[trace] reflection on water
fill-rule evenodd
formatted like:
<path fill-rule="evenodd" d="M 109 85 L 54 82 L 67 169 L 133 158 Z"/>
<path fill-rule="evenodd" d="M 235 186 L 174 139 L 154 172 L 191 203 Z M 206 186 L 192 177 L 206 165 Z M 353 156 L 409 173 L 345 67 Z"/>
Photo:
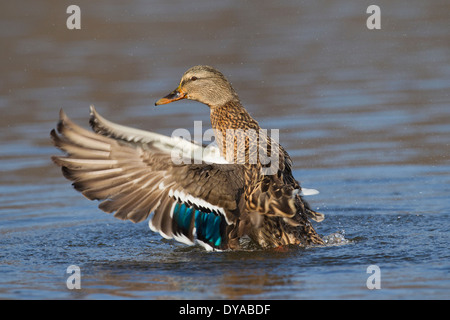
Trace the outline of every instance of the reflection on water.
<path fill-rule="evenodd" d="M 77 1 L 82 13 L 81 30 L 71 31 L 66 28 L 66 2 L 56 1 L 18 3 L 5 2 L 0 13 L 1 76 L 0 83 L 0 258 L 0 298 L 194 298 L 270 299 L 327 298 L 448 298 L 448 267 L 450 167 L 450 4 L 446 1 L 380 2 L 382 30 L 370 31 L 366 27 L 368 3 L 322 1 L 309 3 L 294 1 L 235 1 L 207 2 L 198 0 L 183 4 L 183 10 L 173 10 L 174 5 L 164 1 L 122 3 L 118 1 Z M 145 226 L 115 220 L 75 192 L 50 162 L 50 155 L 58 152 L 50 145 L 49 131 L 54 127 L 61 107 L 76 121 L 87 125 L 88 107 L 93 103 L 108 120 L 169 135 L 176 128 L 192 129 L 194 120 L 203 120 L 205 130 L 210 123 L 207 107 L 188 101 L 154 108 L 154 101 L 175 88 L 183 71 L 197 63 L 214 65 L 230 79 L 246 107 L 264 128 L 280 128 L 280 141 L 293 158 L 296 177 L 306 186 L 322 191 L 308 201 L 325 213 L 326 219 L 315 228 L 332 241 L 350 240 L 351 244 L 273 252 L 247 252 L 211 254 L 162 240 Z M 365 289 L 365 266 L 375 263 L 381 265 L 384 289 L 375 292 Z M 69 264 L 79 264 L 83 273 L 83 290 L 76 292 L 67 291 L 65 270 Z"/>

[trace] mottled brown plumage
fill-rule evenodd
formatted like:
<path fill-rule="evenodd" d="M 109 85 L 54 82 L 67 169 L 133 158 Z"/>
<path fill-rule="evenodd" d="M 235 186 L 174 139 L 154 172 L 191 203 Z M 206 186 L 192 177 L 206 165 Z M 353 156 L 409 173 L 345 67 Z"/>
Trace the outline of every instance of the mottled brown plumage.
<path fill-rule="evenodd" d="M 90 132 L 76 125 L 61 111 L 58 132 L 52 130 L 51 135 L 55 146 L 66 152 L 68 156 L 54 156 L 53 161 L 62 167 L 64 176 L 73 182 L 74 187 L 90 199 L 102 201 L 99 208 L 107 212 L 115 212 L 116 217 L 137 222 L 144 221 L 151 212 L 155 212 L 149 223 L 152 230 L 157 231 L 165 237 L 191 244 L 196 240 L 208 249 L 239 249 L 239 238 L 247 236 L 264 248 L 288 245 L 323 244 L 307 217 L 320 222 L 324 215 L 313 211 L 300 195 L 302 189 L 291 173 L 292 162 L 287 152 L 273 139 L 262 131 L 259 125 L 244 108 L 232 86 L 220 72 L 209 66 L 196 66 L 185 72 L 177 89 L 155 103 L 159 105 L 186 98 L 204 103 L 210 107 L 212 125 L 220 152 L 228 163 L 208 163 L 204 161 L 192 165 L 188 158 L 182 163 L 174 163 L 171 153 L 176 143 L 168 137 L 125 127 L 112 123 L 103 118 L 92 108 L 90 123 L 95 132 Z M 202 147 L 185 141 L 185 145 L 193 149 Z"/>

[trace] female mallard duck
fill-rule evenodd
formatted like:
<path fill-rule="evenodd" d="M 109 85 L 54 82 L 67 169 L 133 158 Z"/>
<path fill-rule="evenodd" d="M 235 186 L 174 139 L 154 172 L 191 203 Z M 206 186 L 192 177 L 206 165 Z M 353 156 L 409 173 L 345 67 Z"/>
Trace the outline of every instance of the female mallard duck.
<path fill-rule="evenodd" d="M 209 250 L 238 249 L 240 237 L 247 236 L 264 249 L 288 245 L 298 245 L 323 244 L 308 218 L 318 221 L 323 220 L 323 215 L 313 211 L 302 197 L 306 193 L 292 175 L 291 168 L 292 162 L 287 152 L 273 139 L 262 133 L 258 124 L 243 107 L 235 91 L 222 73 L 209 66 L 195 66 L 185 72 L 177 89 L 154 104 L 161 105 L 184 99 L 199 101 L 209 106 L 211 113 L 211 120 L 222 161 L 208 161 L 217 149 L 178 139 L 118 125 L 103 119 L 92 106 L 90 122 L 93 132 L 88 131 L 75 124 L 61 111 L 57 131 L 51 130 L 51 136 L 55 146 L 66 152 L 68 156 L 52 156 L 53 161 L 61 167 L 64 176 L 73 182 L 73 186 L 90 200 L 101 200 L 99 208 L 121 219 L 137 222 L 143 221 L 153 212 L 149 225 L 151 230 L 159 232 L 164 238 L 169 238 L 191 245 L 196 241 Z M 201 153 L 202 161 L 172 161 L 173 150 L 182 151 L 184 159 Z M 262 160 L 266 154 L 277 155 L 268 163 Z"/>

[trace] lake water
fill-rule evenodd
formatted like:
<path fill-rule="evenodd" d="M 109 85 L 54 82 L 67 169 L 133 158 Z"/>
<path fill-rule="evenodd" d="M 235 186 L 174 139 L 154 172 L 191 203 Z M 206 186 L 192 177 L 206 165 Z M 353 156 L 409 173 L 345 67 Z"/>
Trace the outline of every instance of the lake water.
<path fill-rule="evenodd" d="M 218 2 L 192 1 L 172 5 L 165 1 L 81 1 L 81 30 L 66 29 L 67 3 L 55 1 L 2 2 L 0 26 L 0 111 L 0 299 L 446 299 L 450 298 L 450 3 L 446 1 L 376 1 L 381 9 L 381 30 L 369 30 L 366 26 L 368 1 L 222 1 Z M 198 64 L 214 65 L 230 79 L 247 109 L 265 129 L 280 129 L 280 143 L 289 151 L 294 163 L 294 174 L 304 187 L 319 189 L 321 194 L 307 198 L 312 206 L 325 214 L 325 221 L 315 224 L 316 230 L 330 242 L 322 247 L 290 249 L 285 252 L 263 250 L 211 253 L 163 239 L 149 230 L 147 223 L 137 224 L 116 220 L 71 188 L 49 156 L 60 153 L 50 143 L 49 132 L 56 124 L 60 107 L 75 121 L 87 126 L 90 103 L 106 118 L 122 124 L 170 135 L 175 128 L 193 129 L 193 121 L 203 120 L 205 130 L 209 125 L 208 107 L 194 102 L 184 101 L 156 108 L 153 102 L 175 88 L 184 70 Z M 81 289 L 67 289 L 68 266 L 77 265 L 81 270 Z M 368 266 L 378 265 L 381 289 L 367 289 Z"/>

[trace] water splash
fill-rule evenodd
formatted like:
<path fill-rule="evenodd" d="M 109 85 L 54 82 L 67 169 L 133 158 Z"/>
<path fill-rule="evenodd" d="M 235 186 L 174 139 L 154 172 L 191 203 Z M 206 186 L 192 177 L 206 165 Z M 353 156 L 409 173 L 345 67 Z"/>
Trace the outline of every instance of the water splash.
<path fill-rule="evenodd" d="M 324 236 L 323 239 L 326 245 L 330 246 L 335 245 L 342 245 L 349 244 L 351 241 L 345 238 L 345 232 L 343 229 L 342 231 L 336 232 L 329 235 Z"/>

